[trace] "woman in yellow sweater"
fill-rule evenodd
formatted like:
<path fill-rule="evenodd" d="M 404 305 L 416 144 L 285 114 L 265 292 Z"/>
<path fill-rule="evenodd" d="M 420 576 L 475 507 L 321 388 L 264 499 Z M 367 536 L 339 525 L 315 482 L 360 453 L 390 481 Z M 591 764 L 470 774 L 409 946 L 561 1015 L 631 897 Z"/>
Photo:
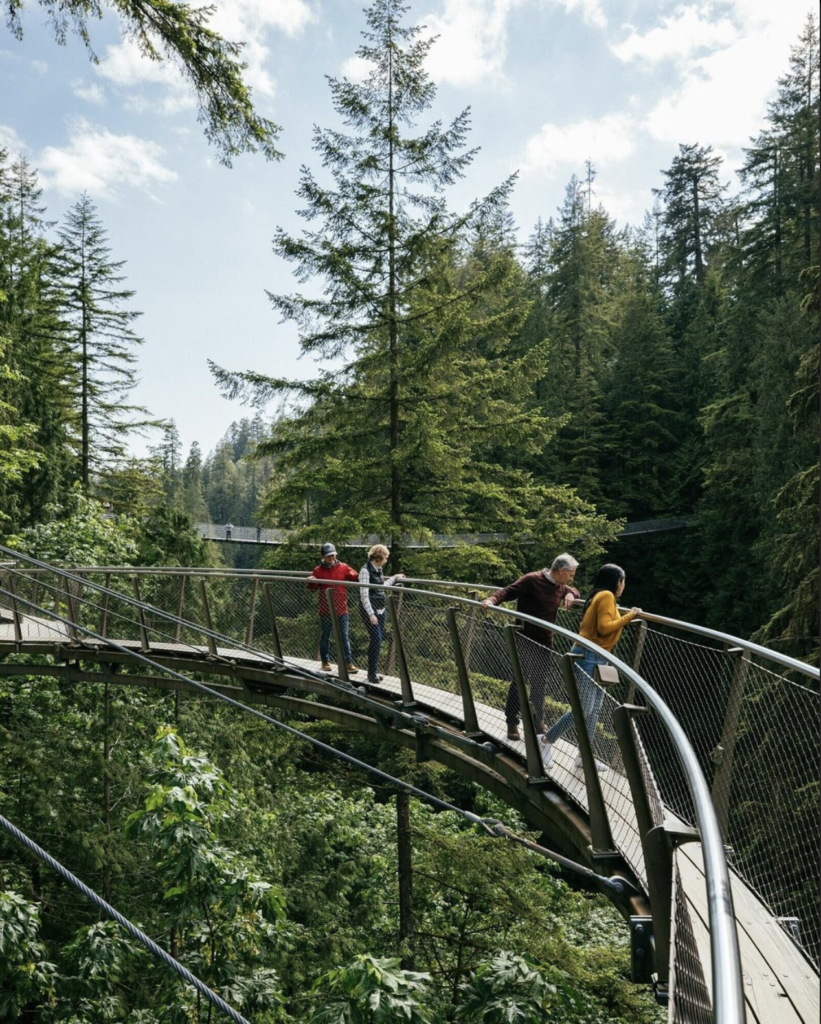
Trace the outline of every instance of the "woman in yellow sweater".
<path fill-rule="evenodd" d="M 623 615 L 619 615 L 616 602 L 625 589 L 626 579 L 624 570 L 617 565 L 609 563 L 599 568 L 593 583 L 593 589 L 585 604 L 579 635 L 607 651 L 612 651 L 619 639 L 625 625 L 641 614 L 641 609 L 635 607 Z M 593 682 L 596 665 L 606 663 L 602 656 L 575 643 L 570 653 L 584 655 L 575 665 L 580 695 L 588 732 L 592 743 L 605 692 Z M 542 749 L 545 766 L 549 768 L 552 763 L 552 747 L 556 740 L 574 725 L 572 712 L 568 712 L 559 719 L 542 738 Z"/>

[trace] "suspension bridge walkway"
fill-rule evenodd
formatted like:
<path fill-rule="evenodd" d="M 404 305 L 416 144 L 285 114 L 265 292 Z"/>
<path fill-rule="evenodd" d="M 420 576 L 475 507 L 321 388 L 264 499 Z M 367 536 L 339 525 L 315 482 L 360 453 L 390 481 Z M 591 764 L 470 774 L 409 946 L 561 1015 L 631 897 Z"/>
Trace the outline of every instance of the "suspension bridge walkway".
<path fill-rule="evenodd" d="M 235 526 L 231 524 L 219 525 L 211 523 L 197 523 L 194 528 L 202 539 L 223 543 L 283 546 L 292 542 L 296 531 L 258 526 Z M 468 533 L 462 534 L 435 534 L 428 540 L 423 541 L 413 537 L 404 537 L 403 546 L 410 549 L 449 548 L 479 544 L 502 543 L 510 539 L 510 535 L 505 533 Z M 683 529 L 698 519 L 694 514 L 662 519 L 627 523 L 617 535 L 621 537 Z M 362 537 L 356 537 L 340 543 L 343 548 L 367 548 L 381 541 L 376 534 Z"/>
<path fill-rule="evenodd" d="M 0 676 L 50 676 L 183 692 L 202 690 L 204 677 L 212 693 L 244 703 L 334 722 L 414 751 L 419 760 L 435 760 L 496 794 L 537 829 L 561 866 L 598 886 L 621 911 L 629 927 L 633 978 L 651 984 L 673 1021 L 697 1024 L 809 1024 L 820 1019 L 818 898 L 819 670 L 773 651 L 697 626 L 646 613 L 624 633 L 616 656 L 606 656 L 619 680 L 607 687 L 594 736 L 574 729 L 555 745 L 551 765 L 543 762 L 528 694 L 533 681 L 546 682 L 545 714 L 548 725 L 569 709 L 584 720 L 571 648 L 579 621 L 579 609 L 559 613 L 552 650 L 532 642 L 516 626 L 522 617 L 504 608 L 481 609 L 483 586 L 416 580 L 388 590 L 389 637 L 383 650 L 384 677 L 374 685 L 342 663 L 323 673 L 317 654 L 317 598 L 306 588 L 305 573 L 96 567 L 62 570 L 0 549 L 0 666 Z M 509 740 L 503 709 L 510 685 L 516 686 L 523 714 L 522 741 Z M 364 656 L 368 643 L 356 609 L 359 584 L 348 584 L 354 656 Z M 341 650 L 340 624 L 330 601 L 337 650 Z"/>

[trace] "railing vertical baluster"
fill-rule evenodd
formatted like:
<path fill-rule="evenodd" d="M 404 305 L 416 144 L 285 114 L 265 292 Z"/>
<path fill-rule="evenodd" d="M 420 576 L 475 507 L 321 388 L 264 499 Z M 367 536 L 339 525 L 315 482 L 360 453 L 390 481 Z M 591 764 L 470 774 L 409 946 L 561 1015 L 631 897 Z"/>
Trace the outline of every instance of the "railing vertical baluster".
<path fill-rule="evenodd" d="M 251 646 L 253 642 L 254 628 L 254 622 L 255 610 L 259 580 L 258 577 L 254 577 L 253 580 L 250 602 L 249 616 L 247 625 L 245 642 L 247 646 Z"/>
<path fill-rule="evenodd" d="M 415 700 L 413 694 L 412 685 L 400 629 L 400 618 L 397 604 L 393 595 L 389 593 L 386 598 L 386 605 L 391 622 L 395 655 L 400 679 L 402 702 L 405 707 L 415 706 Z"/>
<path fill-rule="evenodd" d="M 66 617 L 69 622 L 67 629 L 67 633 L 72 640 L 76 640 L 77 632 L 75 626 L 76 622 L 75 611 L 68 580 L 62 576 L 62 588 L 64 592 L 66 601 Z M 57 605 L 57 611 L 59 615 L 59 599 L 56 587 L 55 590 L 55 602 Z"/>
<path fill-rule="evenodd" d="M 396 635 L 396 630 L 392 629 L 390 641 L 388 645 L 388 650 L 385 663 L 386 666 L 385 671 L 387 675 L 396 675 L 396 644 L 394 638 Z M 397 615 L 401 618 L 404 594 L 400 591 L 396 605 Z"/>
<path fill-rule="evenodd" d="M 468 671 L 463 651 L 454 609 L 449 608 L 446 613 L 457 671 L 458 684 L 463 706 L 463 721 L 465 733 L 471 737 L 476 738 L 482 735 L 477 718 Z"/>
<path fill-rule="evenodd" d="M 182 619 L 184 606 L 184 595 L 186 579 L 186 575 L 181 572 L 176 615 L 178 619 Z M 180 643 L 181 639 L 182 624 L 179 620 L 175 625 L 174 640 L 175 643 Z"/>
<path fill-rule="evenodd" d="M 577 741 L 582 762 L 587 798 L 592 840 L 592 856 L 606 857 L 614 855 L 614 845 L 592 745 L 588 730 L 574 664 L 583 656 L 568 653 L 561 656 L 562 672 L 573 716 Z"/>
<path fill-rule="evenodd" d="M 270 583 L 263 583 L 263 589 L 271 630 L 271 641 L 275 657 L 282 659 L 283 655 L 278 629 L 276 617 L 274 610 L 273 600 L 270 588 Z"/>
<path fill-rule="evenodd" d="M 547 779 L 542 758 L 531 705 L 516 644 L 516 631 L 513 626 L 506 625 L 503 630 L 514 681 L 518 695 L 520 712 L 523 726 L 528 777 L 531 782 L 543 781 Z"/>
<path fill-rule="evenodd" d="M 107 638 L 109 599 L 109 594 L 105 593 L 102 607 L 100 629 L 100 634 L 103 638 Z M 111 573 L 106 573 L 104 577 L 104 585 L 107 592 L 110 588 L 111 578 Z"/>
<path fill-rule="evenodd" d="M 631 627 L 639 630 L 638 635 L 635 640 L 631 665 L 634 671 L 639 672 L 642 657 L 647 635 L 647 622 L 639 619 L 634 619 Z M 634 705 L 636 690 L 635 684 L 631 682 L 628 688 L 625 704 Z"/>
<path fill-rule="evenodd" d="M 133 576 L 133 589 L 135 600 L 139 603 L 137 609 L 138 620 L 140 636 L 141 650 L 145 653 L 150 652 L 150 647 L 144 614 L 141 600 L 138 575 Z"/>
<path fill-rule="evenodd" d="M 204 579 L 200 576 L 199 583 L 199 587 L 206 630 L 209 631 L 205 634 L 210 657 L 217 657 L 217 649 L 215 640 L 212 634 L 213 630 L 206 588 Z"/>
<path fill-rule="evenodd" d="M 628 705 L 621 705 L 615 709 L 613 718 L 615 730 L 632 798 L 643 852 L 652 919 L 655 976 L 653 980 L 657 998 L 661 1001 L 667 999 L 670 973 L 671 926 L 673 889 L 673 855 L 677 845 L 700 838 L 696 830 L 685 826 L 675 827 L 655 823 L 632 716 L 647 712 L 647 708 Z"/>
<path fill-rule="evenodd" d="M 332 624 L 332 628 L 335 641 L 337 658 L 336 659 L 338 677 L 346 682 L 350 681 L 344 649 L 342 645 L 342 636 L 341 629 L 335 603 L 333 588 L 329 587 L 325 592 Z"/>
<path fill-rule="evenodd" d="M 726 652 L 734 658 L 733 670 L 728 695 L 721 737 L 718 746 L 712 755 L 716 765 L 712 786 L 712 798 L 724 841 L 728 842 L 730 790 L 731 786 L 735 742 L 749 664 L 742 648 L 732 647 Z"/>
<path fill-rule="evenodd" d="M 23 638 L 21 621 L 17 599 L 15 582 L 13 576 L 10 572 L 7 576 L 7 587 L 11 594 L 11 606 L 13 625 L 14 640 L 17 644 L 21 643 Z"/>

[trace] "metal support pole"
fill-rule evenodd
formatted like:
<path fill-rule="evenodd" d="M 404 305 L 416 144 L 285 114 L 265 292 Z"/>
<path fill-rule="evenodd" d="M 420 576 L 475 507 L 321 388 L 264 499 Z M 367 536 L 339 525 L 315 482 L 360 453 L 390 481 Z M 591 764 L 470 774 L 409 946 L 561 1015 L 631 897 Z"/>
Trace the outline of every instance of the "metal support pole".
<path fill-rule="evenodd" d="M 514 682 L 518 696 L 524 734 L 528 779 L 529 784 L 548 782 L 542 758 L 531 705 L 516 645 L 516 631 L 513 626 L 506 625 L 503 630 Z"/>
<path fill-rule="evenodd" d="M 634 671 L 639 672 L 642 657 L 647 635 L 647 622 L 640 619 L 633 619 L 631 625 L 635 624 L 634 628 L 638 629 L 638 635 L 635 640 L 631 665 Z M 631 705 L 635 705 L 635 696 L 636 690 L 634 682 L 629 684 L 625 703 Z"/>
<path fill-rule="evenodd" d="M 180 583 L 176 614 L 178 619 L 182 619 L 183 615 L 185 583 L 187 578 L 185 574 L 180 574 Z M 174 642 L 179 643 L 181 639 L 182 622 L 177 622 L 174 637 Z"/>
<path fill-rule="evenodd" d="M 330 615 L 331 619 L 336 648 L 337 676 L 345 682 L 350 681 L 342 640 L 341 630 L 335 605 L 333 587 L 329 587 L 325 592 Z"/>
<path fill-rule="evenodd" d="M 565 654 L 561 656 L 562 673 L 574 721 L 576 735 L 583 767 L 592 839 L 592 853 L 594 857 L 611 857 L 616 855 L 591 741 L 589 736 L 575 670 L 575 662 L 582 656 Z"/>
<path fill-rule="evenodd" d="M 394 638 L 396 635 L 396 630 L 392 628 L 385 665 L 386 665 L 385 672 L 388 675 L 395 675 L 396 671 L 396 644 Z M 401 618 L 404 594 L 400 592 L 396 604 L 397 617 Z"/>
<path fill-rule="evenodd" d="M 276 617 L 274 610 L 273 601 L 269 583 L 263 583 L 263 589 L 271 630 L 271 641 L 275 657 L 282 659 L 283 657 Z"/>
<path fill-rule="evenodd" d="M 66 600 L 66 617 L 69 621 L 70 625 L 67 626 L 67 631 L 69 636 L 72 640 L 76 640 L 77 633 L 75 628 L 76 620 L 74 604 L 70 591 L 69 582 L 65 577 L 62 577 L 63 588 Z M 55 596 L 56 610 L 59 615 L 59 598 L 55 587 Z"/>
<path fill-rule="evenodd" d="M 673 885 L 673 854 L 676 847 L 684 842 L 700 839 L 697 830 L 686 827 L 678 828 L 655 824 L 632 715 L 647 713 L 648 708 L 626 705 L 616 707 L 614 714 L 614 726 L 631 794 L 643 851 L 652 916 L 654 945 L 654 962 L 657 988 L 663 992 L 669 983 L 669 971 Z"/>
<path fill-rule="evenodd" d="M 207 632 L 206 638 L 209 654 L 212 658 L 217 656 L 217 649 L 214 637 L 211 635 L 213 630 L 206 588 L 204 578 L 199 578 L 199 589 L 202 603 L 203 615 Z"/>
<path fill-rule="evenodd" d="M 463 721 L 465 733 L 472 738 L 477 738 L 482 735 L 478 722 L 467 668 L 464 656 L 455 613 L 454 609 L 448 608 L 446 614 L 457 671 L 458 684 L 463 706 Z"/>
<path fill-rule="evenodd" d="M 254 576 L 252 588 L 249 613 L 245 642 L 247 646 L 251 646 L 253 642 L 255 609 L 259 580 Z"/>
<path fill-rule="evenodd" d="M 139 582 L 137 575 L 133 576 L 133 589 L 135 600 L 139 603 L 137 609 L 140 637 L 141 649 L 143 653 L 149 652 L 150 648 L 142 604 L 140 595 Z"/>
<path fill-rule="evenodd" d="M 711 755 L 716 765 L 711 792 L 716 814 L 724 841 L 728 842 L 730 792 L 735 745 L 749 663 L 742 648 L 732 647 L 726 652 L 734 658 L 733 671 L 729 689 L 721 738 L 718 745 Z"/>
<path fill-rule="evenodd" d="M 415 705 L 410 675 L 405 654 L 403 642 L 399 626 L 399 614 L 395 598 L 389 593 L 386 597 L 386 604 L 392 627 L 394 644 L 394 649 L 399 675 L 401 687 L 402 702 L 405 707 L 411 707 Z"/>
<path fill-rule="evenodd" d="M 103 638 L 107 638 L 108 615 L 109 605 L 109 594 L 106 592 L 104 595 L 101 617 L 100 634 Z M 110 590 L 111 574 L 106 572 L 104 579 L 104 585 L 107 592 Z"/>
<path fill-rule="evenodd" d="M 23 639 L 21 621 L 16 594 L 15 581 L 13 575 L 8 573 L 7 586 L 12 595 L 11 604 L 14 640 L 16 644 L 21 643 Z"/>

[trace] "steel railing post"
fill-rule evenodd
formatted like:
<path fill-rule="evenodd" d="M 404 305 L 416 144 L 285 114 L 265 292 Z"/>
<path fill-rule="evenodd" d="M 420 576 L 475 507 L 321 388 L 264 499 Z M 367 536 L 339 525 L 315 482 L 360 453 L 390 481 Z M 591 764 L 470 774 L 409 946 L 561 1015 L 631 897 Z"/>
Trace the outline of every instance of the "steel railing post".
<path fill-rule="evenodd" d="M 516 644 L 516 629 L 510 625 L 505 625 L 503 632 L 518 698 L 524 734 L 528 781 L 532 783 L 547 782 L 547 777 L 543 762 L 531 704 Z"/>
<path fill-rule="evenodd" d="M 176 614 L 178 619 L 182 619 L 184 606 L 184 595 L 186 578 L 186 574 L 180 574 L 180 582 Z M 181 638 L 182 624 L 179 620 L 176 624 L 174 635 L 174 643 L 180 643 Z"/>
<path fill-rule="evenodd" d="M 415 706 L 411 680 L 399 625 L 400 621 L 397 605 L 393 595 L 389 593 L 386 598 L 386 604 L 392 627 L 395 655 L 400 679 L 402 702 L 405 707 Z"/>
<path fill-rule="evenodd" d="M 325 594 L 331 619 L 336 648 L 336 652 L 337 674 L 339 678 L 346 682 L 350 681 L 345 654 L 342 642 L 342 635 L 339 621 L 339 617 L 337 613 L 333 586 L 326 589 Z"/>
<path fill-rule="evenodd" d="M 275 656 L 281 660 L 283 656 L 278 629 L 270 587 L 270 583 L 263 583 L 263 589 L 271 630 L 271 641 Z"/>
<path fill-rule="evenodd" d="M 632 716 L 648 712 L 647 708 L 622 704 L 614 710 L 613 722 L 630 790 L 643 852 L 652 919 L 656 996 L 663 1002 L 669 985 L 673 886 L 673 857 L 676 847 L 684 842 L 698 840 L 699 836 L 696 830 L 685 826 L 673 827 L 655 821 Z"/>
<path fill-rule="evenodd" d="M 727 700 L 721 738 L 711 756 L 716 765 L 711 791 L 716 814 L 725 843 L 729 841 L 729 809 L 734 751 L 745 686 L 750 662 L 744 655 L 744 649 L 737 647 L 732 647 L 726 652 L 734 658 L 733 670 Z"/>
<path fill-rule="evenodd" d="M 201 576 L 199 580 L 199 590 L 202 603 L 203 617 L 205 621 L 205 626 L 207 631 L 205 635 L 210 657 L 217 657 L 217 648 L 215 640 L 212 634 L 213 630 L 207 593 L 204 579 Z"/>
<path fill-rule="evenodd" d="M 67 627 L 67 631 L 69 636 L 72 640 L 76 640 L 77 632 L 75 627 L 76 621 L 75 609 L 73 599 L 70 590 L 69 582 L 64 576 L 62 579 L 64 592 L 66 601 L 66 617 L 70 623 Z M 59 600 L 57 588 L 55 588 L 55 602 L 57 606 L 56 609 L 59 615 Z"/>
<path fill-rule="evenodd" d="M 592 744 L 588 730 L 574 664 L 584 656 L 566 653 L 560 658 L 563 677 L 573 717 L 582 765 L 587 796 L 592 842 L 592 856 L 602 858 L 611 857 L 616 855 Z"/>
<path fill-rule="evenodd" d="M 250 602 L 249 615 L 246 633 L 245 644 L 250 647 L 253 642 L 255 609 L 259 582 L 258 577 L 254 577 L 252 587 Z"/>
<path fill-rule="evenodd" d="M 111 579 L 111 573 L 106 573 L 104 577 L 104 585 L 106 592 L 103 597 L 103 601 L 101 615 L 100 634 L 103 638 L 107 638 L 108 617 L 109 603 L 109 594 Z"/>
<path fill-rule="evenodd" d="M 140 595 L 139 582 L 137 575 L 133 576 L 133 590 L 135 599 L 138 603 L 137 611 L 140 636 L 141 650 L 145 653 L 150 651 L 150 647 L 143 609 Z"/>
<path fill-rule="evenodd" d="M 638 635 L 635 640 L 631 664 L 634 671 L 638 672 L 640 667 L 642 657 L 647 635 L 647 622 L 639 619 L 633 619 L 634 626 L 638 631 Z M 625 704 L 635 705 L 635 684 L 631 682 L 628 688 Z"/>
<path fill-rule="evenodd" d="M 397 630 L 392 629 L 390 641 L 388 645 L 388 651 L 386 659 L 386 667 L 385 671 L 387 675 L 395 675 L 396 669 L 396 645 L 394 639 Z M 396 605 L 397 616 L 401 618 L 404 594 L 400 592 L 398 598 Z"/>
<path fill-rule="evenodd" d="M 21 621 L 17 599 L 15 581 L 13 576 L 10 572 L 7 576 L 7 587 L 11 594 L 11 606 L 14 640 L 16 644 L 22 643 L 23 638 Z"/>
<path fill-rule="evenodd" d="M 454 609 L 450 608 L 446 611 L 447 619 L 457 671 L 458 684 L 463 706 L 463 721 L 465 733 L 472 738 L 477 738 L 482 735 L 477 718 L 468 671 L 463 651 Z"/>

